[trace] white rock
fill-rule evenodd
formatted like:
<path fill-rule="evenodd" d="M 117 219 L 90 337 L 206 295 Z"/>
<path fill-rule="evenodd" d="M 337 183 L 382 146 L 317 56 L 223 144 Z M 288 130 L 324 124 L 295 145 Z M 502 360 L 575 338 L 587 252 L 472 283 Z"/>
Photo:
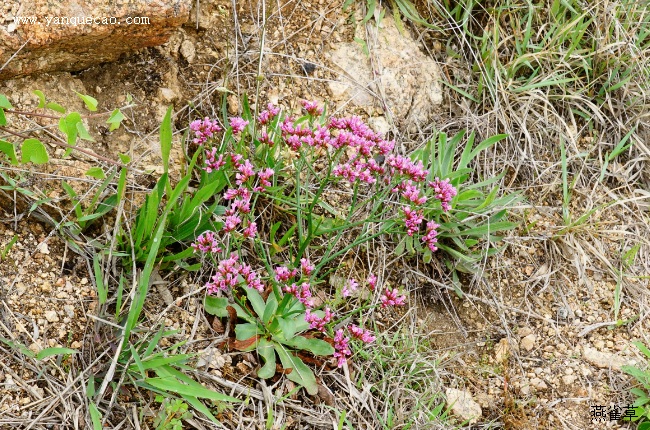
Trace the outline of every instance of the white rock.
<path fill-rule="evenodd" d="M 480 405 L 474 400 L 469 392 L 464 390 L 458 390 L 451 388 L 446 388 L 447 407 L 451 407 L 452 411 L 454 414 L 470 424 L 476 423 L 482 416 L 482 410 Z"/>
<path fill-rule="evenodd" d="M 168 88 L 163 87 L 159 88 L 159 95 L 162 101 L 167 102 L 165 103 L 170 103 L 174 101 L 178 98 L 178 96 L 173 90 L 169 88 Z"/>
<path fill-rule="evenodd" d="M 387 133 L 391 130 L 391 127 L 387 120 L 382 116 L 377 117 L 373 117 L 368 119 L 368 124 L 373 131 L 380 134 L 385 137 Z"/>
<path fill-rule="evenodd" d="M 191 63 L 194 61 L 196 53 L 196 49 L 193 43 L 189 40 L 184 40 L 181 45 L 180 48 L 180 54 L 189 62 L 187 63 Z"/>
<path fill-rule="evenodd" d="M 42 254 L 50 254 L 49 248 L 46 242 L 42 242 L 38 244 L 36 248 L 36 251 Z"/>
<path fill-rule="evenodd" d="M 51 311 L 45 311 L 44 314 L 45 317 L 48 322 L 58 322 L 59 320 L 58 316 L 56 311 Z"/>
<path fill-rule="evenodd" d="M 536 339 L 536 335 L 534 334 L 529 334 L 522 339 L 520 343 L 520 346 L 527 351 L 531 351 L 534 348 Z"/>
<path fill-rule="evenodd" d="M 562 377 L 562 381 L 567 385 L 572 385 L 575 381 L 577 378 L 575 375 L 569 374 Z"/>
<path fill-rule="evenodd" d="M 592 364 L 600 368 L 609 368 L 619 371 L 623 365 L 632 365 L 636 364 L 636 361 L 632 359 L 627 359 L 610 352 L 602 352 L 584 345 L 583 350 L 583 355 L 586 360 Z"/>
<path fill-rule="evenodd" d="M 356 42 L 334 44 L 330 55 L 331 61 L 341 72 L 339 78 L 327 84 L 334 102 L 348 101 L 369 111 L 378 106 L 389 112 L 399 125 L 403 124 L 408 125 L 427 122 L 437 106 L 442 104 L 441 74 L 437 63 L 420 51 L 418 44 L 409 34 L 400 34 L 392 19 L 383 19 L 381 29 L 375 25 L 357 26 L 365 32 L 357 36 L 369 42 L 367 47 L 373 60 L 364 52 L 364 47 Z"/>

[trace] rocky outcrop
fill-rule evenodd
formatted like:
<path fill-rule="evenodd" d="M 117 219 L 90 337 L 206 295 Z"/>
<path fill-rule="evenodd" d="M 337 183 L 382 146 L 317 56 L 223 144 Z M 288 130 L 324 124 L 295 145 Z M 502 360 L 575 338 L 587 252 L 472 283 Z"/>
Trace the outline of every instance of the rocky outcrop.
<path fill-rule="evenodd" d="M 65 71 L 78 71 L 99 63 L 116 60 L 122 53 L 165 43 L 173 30 L 188 20 L 190 4 L 188 0 L 119 0 L 108 2 L 101 0 L 66 0 L 54 2 L 46 0 L 10 0 L 0 5 L 0 80 L 40 72 Z"/>

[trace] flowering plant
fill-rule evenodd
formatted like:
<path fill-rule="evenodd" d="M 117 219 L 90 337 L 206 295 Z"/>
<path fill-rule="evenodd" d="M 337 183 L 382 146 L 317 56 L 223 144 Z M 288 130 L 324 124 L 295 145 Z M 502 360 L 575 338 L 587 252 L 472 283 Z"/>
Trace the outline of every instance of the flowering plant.
<path fill-rule="evenodd" d="M 442 236 L 441 226 L 450 226 L 452 209 L 459 194 L 456 187 L 458 176 L 449 171 L 425 167 L 432 158 L 410 158 L 392 153 L 396 143 L 382 138 L 357 117 L 341 118 L 327 117 L 320 106 L 313 102 L 303 102 L 304 115 L 296 118 L 282 113 L 280 109 L 270 104 L 257 115 L 253 115 L 245 99 L 243 116 L 225 119 L 223 127 L 211 118 L 197 119 L 190 124 L 193 161 L 202 153 L 201 184 L 219 183 L 213 204 L 224 203 L 224 209 L 211 228 L 195 230 L 198 234 L 190 249 L 201 256 L 203 267 L 212 268 L 214 274 L 206 284 L 205 310 L 219 318 L 228 317 L 235 328 L 231 347 L 242 350 L 256 350 L 265 363 L 257 372 L 262 379 L 275 376 L 277 354 L 288 378 L 300 384 L 313 394 L 317 391 L 315 376 L 302 359 L 332 356 L 340 368 L 352 354 L 351 341 L 368 344 L 376 339 L 372 333 L 350 322 L 364 308 L 338 314 L 336 306 L 355 294 L 360 283 L 350 278 L 337 288 L 333 300 L 313 297 L 312 288 L 339 267 L 337 263 L 347 252 L 358 249 L 364 243 L 385 234 L 402 236 L 410 248 L 422 251 L 426 257 L 445 245 L 437 243 Z M 375 292 L 377 300 L 365 307 L 404 305 L 407 297 L 394 288 L 377 289 L 377 276 L 371 275 L 366 282 L 369 289 Z"/>
<path fill-rule="evenodd" d="M 461 244 L 469 251 L 474 237 L 487 234 L 488 241 L 495 241 L 494 231 L 512 227 L 496 221 L 506 212 L 494 214 L 486 226 L 470 222 L 469 210 L 494 211 L 495 194 L 489 193 L 488 201 L 475 204 L 479 195 L 473 186 L 458 190 L 469 177 L 468 161 L 499 138 L 464 151 L 458 166 L 454 169 L 454 145 L 447 145 L 443 135 L 436 146 L 432 141 L 410 158 L 393 153 L 395 144 L 371 130 L 359 117 L 328 117 L 316 102 L 303 102 L 304 116 L 289 116 L 271 104 L 254 116 L 245 98 L 242 117 L 218 119 L 204 118 L 191 122 L 188 132 L 188 154 L 192 155 L 185 175 L 172 187 L 167 171 L 171 142 L 170 110 L 161 127 L 161 142 L 165 172 L 137 214 L 133 237 L 123 243 L 135 260 L 164 265 L 174 263 L 189 270 L 206 270 L 211 272 L 206 288 L 205 310 L 216 317 L 230 319 L 229 346 L 241 350 L 255 350 L 265 363 L 258 371 L 259 378 L 274 377 L 277 356 L 288 378 L 306 388 L 309 393 L 317 393 L 316 377 L 304 361 L 326 365 L 323 359 L 331 356 L 338 367 L 344 366 L 356 345 L 374 342 L 376 335 L 363 328 L 366 309 L 405 305 L 406 295 L 386 283 L 380 289 L 377 277 L 371 274 L 365 283 L 371 294 L 359 294 L 360 283 L 350 277 L 327 292 L 326 276 L 340 271 L 341 260 L 350 251 L 363 252 L 362 245 L 381 236 L 401 238 L 396 252 L 421 252 L 427 262 L 438 248 L 457 258 Z M 362 307 L 347 305 L 354 296 L 369 297 Z M 201 258 L 199 263 L 187 264 L 193 254 Z M 158 216 L 158 207 L 164 207 L 163 216 Z M 192 246 L 180 246 L 193 238 Z M 129 316 L 130 328 L 137 318 Z"/>

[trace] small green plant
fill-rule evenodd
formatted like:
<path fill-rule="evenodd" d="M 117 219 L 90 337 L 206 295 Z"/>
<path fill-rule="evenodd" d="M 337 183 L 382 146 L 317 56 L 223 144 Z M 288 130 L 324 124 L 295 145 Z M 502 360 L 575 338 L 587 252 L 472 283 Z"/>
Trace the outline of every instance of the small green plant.
<path fill-rule="evenodd" d="M 169 399 L 162 396 L 158 395 L 155 400 L 163 405 L 162 406 L 161 410 L 154 421 L 154 425 L 157 430 L 182 430 L 183 426 L 182 421 L 193 418 L 192 413 L 188 411 L 188 404 L 180 399 Z"/>
<path fill-rule="evenodd" d="M 646 369 L 634 366 L 626 365 L 621 367 L 621 370 L 635 378 L 641 387 L 632 388 L 630 391 L 636 398 L 632 405 L 635 410 L 635 417 L 631 421 L 641 421 L 637 429 L 650 430 L 650 370 L 647 369 L 647 362 Z M 650 350 L 641 342 L 632 342 L 645 356 L 647 360 L 650 360 Z"/>

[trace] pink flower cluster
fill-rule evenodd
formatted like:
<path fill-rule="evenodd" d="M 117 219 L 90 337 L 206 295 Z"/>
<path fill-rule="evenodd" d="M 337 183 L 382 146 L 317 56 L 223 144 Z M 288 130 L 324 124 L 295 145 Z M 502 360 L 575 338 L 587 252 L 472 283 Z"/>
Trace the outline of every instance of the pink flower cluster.
<path fill-rule="evenodd" d="M 450 201 L 457 195 L 457 191 L 455 187 L 451 184 L 449 179 L 441 180 L 436 176 L 435 181 L 429 181 L 429 186 L 433 188 L 434 193 L 435 197 L 441 201 L 442 208 L 445 212 L 451 209 Z"/>
<path fill-rule="evenodd" d="M 353 279 L 349 279 L 344 285 L 342 289 L 342 296 L 345 297 L 349 297 L 352 293 L 352 292 L 356 291 L 358 287 L 358 283 Z"/>
<path fill-rule="evenodd" d="M 344 335 L 344 329 L 342 328 L 335 331 L 334 342 L 334 347 L 335 351 L 333 355 L 337 360 L 337 367 L 341 368 L 347 361 L 347 358 L 351 356 L 352 352 L 349 344 L 350 338 Z M 347 328 L 350 333 L 354 338 L 358 339 L 367 344 L 374 342 L 376 338 L 371 331 L 363 329 L 351 323 Z"/>
<path fill-rule="evenodd" d="M 212 148 L 211 151 L 205 151 L 205 165 L 204 170 L 209 173 L 213 171 L 217 171 L 226 164 L 221 154 L 217 159 L 217 148 Z"/>
<path fill-rule="evenodd" d="M 333 355 L 337 360 L 337 367 L 341 368 L 346 362 L 348 357 L 350 357 L 352 354 L 349 344 L 350 338 L 344 335 L 344 329 L 340 329 L 335 332 L 334 343 L 334 347 L 335 351 Z"/>
<path fill-rule="evenodd" d="M 249 121 L 242 119 L 244 118 L 238 117 L 232 117 L 229 122 L 233 134 L 236 135 L 242 132 L 249 123 Z"/>
<path fill-rule="evenodd" d="M 311 299 L 312 295 L 310 289 L 310 285 L 308 282 L 304 282 L 300 285 L 295 284 L 297 283 L 293 283 L 289 286 L 287 284 L 283 289 L 284 292 L 292 295 L 298 299 L 305 307 L 309 309 L 314 305 Z"/>
<path fill-rule="evenodd" d="M 269 103 L 266 110 L 261 111 L 258 116 L 257 120 L 260 125 L 267 125 L 279 114 L 280 110 L 277 106 L 276 108 L 272 103 Z"/>
<path fill-rule="evenodd" d="M 438 242 L 437 235 L 437 229 L 441 226 L 433 221 L 427 222 L 427 227 L 426 234 L 422 237 L 422 241 L 426 244 L 431 251 L 434 252 L 438 250 L 436 243 Z"/>
<path fill-rule="evenodd" d="M 217 121 L 212 121 L 207 116 L 204 120 L 196 120 L 190 123 L 190 128 L 194 133 L 195 137 L 192 142 L 199 145 L 201 145 L 206 142 L 208 138 L 210 138 L 217 132 L 221 131 L 221 127 L 218 125 Z"/>
<path fill-rule="evenodd" d="M 324 316 L 320 317 L 316 314 L 311 311 L 308 307 L 305 314 L 305 319 L 310 325 L 310 329 L 316 329 L 322 332 L 325 332 L 325 325 L 332 321 L 334 315 L 329 307 L 325 307 Z"/>
<path fill-rule="evenodd" d="M 398 290 L 394 289 L 386 288 L 384 295 L 381 296 L 382 307 L 393 306 L 400 306 L 405 304 L 406 300 L 406 295 L 401 295 L 400 297 Z"/>
<path fill-rule="evenodd" d="M 352 335 L 354 337 L 360 340 L 365 343 L 370 343 L 375 342 L 376 338 L 370 330 L 365 330 L 355 325 L 351 324 L 348 327 L 348 329 Z"/>
<path fill-rule="evenodd" d="M 260 292 L 265 291 L 265 286 L 258 277 L 255 271 L 248 264 L 239 264 L 237 253 L 231 253 L 230 258 L 221 260 L 217 268 L 217 273 L 213 276 L 211 281 L 206 284 L 208 294 L 214 294 L 220 291 L 237 287 L 239 283 L 238 276 L 242 276 L 247 287 L 256 289 Z"/>
<path fill-rule="evenodd" d="M 208 231 L 201 234 L 191 245 L 195 252 L 199 251 L 205 253 L 211 252 L 212 253 L 218 253 L 222 251 L 215 233 L 211 231 Z"/>
<path fill-rule="evenodd" d="M 404 208 L 405 224 L 407 231 L 407 235 L 411 236 L 419 230 L 419 227 L 422 222 L 424 218 L 422 210 L 416 210 L 409 207 Z"/>
<path fill-rule="evenodd" d="M 310 115 L 315 116 L 321 115 L 323 112 L 323 108 L 319 106 L 317 102 L 316 101 L 312 101 L 302 100 L 301 103 L 303 107 Z"/>

